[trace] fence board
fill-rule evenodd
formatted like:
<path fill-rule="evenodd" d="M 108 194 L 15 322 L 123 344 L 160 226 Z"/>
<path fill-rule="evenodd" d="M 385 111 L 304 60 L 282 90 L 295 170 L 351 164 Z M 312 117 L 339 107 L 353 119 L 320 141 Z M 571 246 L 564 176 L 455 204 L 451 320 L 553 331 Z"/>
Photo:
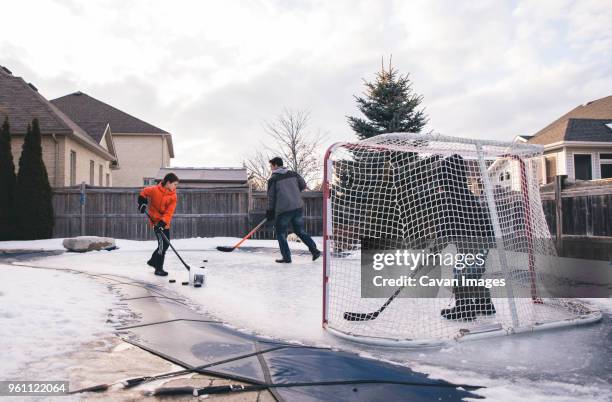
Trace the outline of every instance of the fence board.
<path fill-rule="evenodd" d="M 172 237 L 178 238 L 224 236 L 241 237 L 264 218 L 267 207 L 266 192 L 252 192 L 244 188 L 217 188 L 213 189 L 179 189 L 179 200 L 173 222 Z M 85 193 L 85 234 L 137 240 L 153 239 L 152 232 L 147 226 L 145 217 L 136 211 L 136 201 L 140 188 L 103 188 L 86 186 Z M 563 211 L 563 236 L 612 237 L 612 183 L 603 186 L 567 185 L 561 192 Z M 80 187 L 53 188 L 53 203 L 55 214 L 54 237 L 72 237 L 80 235 Z M 306 231 L 315 236 L 321 236 L 323 207 L 321 192 L 304 192 L 303 196 L 304 204 L 304 219 Z M 543 208 L 551 234 L 556 233 L 554 196 L 546 186 L 542 190 Z M 274 239 L 273 225 L 268 224 L 253 237 L 263 239 Z"/>

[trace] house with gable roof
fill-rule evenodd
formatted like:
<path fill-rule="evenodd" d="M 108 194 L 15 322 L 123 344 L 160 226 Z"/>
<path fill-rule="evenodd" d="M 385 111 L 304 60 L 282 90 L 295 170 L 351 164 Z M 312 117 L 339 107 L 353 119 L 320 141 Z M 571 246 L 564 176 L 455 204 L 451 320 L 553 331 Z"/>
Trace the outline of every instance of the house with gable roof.
<path fill-rule="evenodd" d="M 171 134 L 166 131 L 146 122 L 82 92 L 76 92 L 53 100 L 50 102 L 68 116 L 94 138 L 112 138 L 118 159 L 117 169 L 113 173 L 113 186 L 120 187 L 136 187 L 155 183 L 155 178 L 159 170 L 170 166 L 170 161 L 174 156 L 174 149 Z"/>
<path fill-rule="evenodd" d="M 612 178 L 612 95 L 576 107 L 565 114 L 531 136 L 516 136 L 515 141 L 544 145 L 544 155 L 542 160 L 540 180 L 542 184 L 551 183 L 556 175 L 567 175 L 570 181 L 608 179 Z"/>
<path fill-rule="evenodd" d="M 20 77 L 14 76 L 8 68 L 0 66 L 0 121 L 8 117 L 11 130 L 11 140 L 13 157 L 17 169 L 28 124 L 35 118 L 39 121 L 42 136 L 41 141 L 43 158 L 51 186 L 56 187 L 71 186 L 84 182 L 91 185 L 102 186 L 111 186 L 113 182 L 113 171 L 117 166 L 117 155 L 112 136 L 92 136 L 57 107 L 38 92 L 37 88 Z"/>

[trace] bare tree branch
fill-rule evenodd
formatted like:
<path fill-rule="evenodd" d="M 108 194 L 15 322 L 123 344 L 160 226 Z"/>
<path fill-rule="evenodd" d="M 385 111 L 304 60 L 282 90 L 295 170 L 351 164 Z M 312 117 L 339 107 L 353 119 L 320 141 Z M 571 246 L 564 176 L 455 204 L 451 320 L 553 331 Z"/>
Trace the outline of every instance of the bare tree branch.
<path fill-rule="evenodd" d="M 267 180 L 269 176 L 269 163 L 270 157 L 266 152 L 260 151 L 256 151 L 252 156 L 245 160 L 244 165 L 247 169 L 249 182 L 253 189 L 261 191 L 266 189 Z"/>
<path fill-rule="evenodd" d="M 269 162 L 270 156 L 278 156 L 282 158 L 286 167 L 301 175 L 310 187 L 316 187 L 321 181 L 321 165 L 320 148 L 325 136 L 319 131 L 314 132 L 309 129 L 311 117 L 309 112 L 304 110 L 293 110 L 285 108 L 274 120 L 265 122 L 263 126 L 265 132 L 272 141 L 268 144 L 262 144 L 263 150 L 256 151 L 245 163 L 249 173 L 249 177 L 254 188 L 264 189 L 266 181 L 269 176 Z"/>

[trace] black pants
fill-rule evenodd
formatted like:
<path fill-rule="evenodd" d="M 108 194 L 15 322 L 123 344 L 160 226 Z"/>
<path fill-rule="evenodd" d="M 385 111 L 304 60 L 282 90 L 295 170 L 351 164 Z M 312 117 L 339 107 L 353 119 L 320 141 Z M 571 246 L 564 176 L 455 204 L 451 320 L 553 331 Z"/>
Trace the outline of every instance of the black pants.
<path fill-rule="evenodd" d="M 486 268 L 486 260 L 489 253 L 489 249 L 471 250 L 462 250 L 460 251 L 458 246 L 458 253 L 463 254 L 473 254 L 471 255 L 482 254 L 485 263 L 482 267 L 474 266 L 469 266 L 465 267 L 460 270 L 456 269 L 453 270 L 454 278 L 461 280 L 463 277 L 467 279 L 481 279 L 485 272 Z M 490 289 L 482 286 L 460 286 L 452 288 L 456 300 L 465 299 L 490 299 L 491 297 Z"/>
<path fill-rule="evenodd" d="M 155 234 L 157 239 L 158 244 L 158 248 L 154 251 L 151 257 L 151 261 L 156 270 L 160 270 L 163 269 L 164 261 L 166 252 L 169 246 L 169 242 L 165 240 L 162 236 L 162 231 L 158 230 L 155 230 Z M 163 232 L 168 240 L 170 240 L 170 229 L 164 229 Z"/>

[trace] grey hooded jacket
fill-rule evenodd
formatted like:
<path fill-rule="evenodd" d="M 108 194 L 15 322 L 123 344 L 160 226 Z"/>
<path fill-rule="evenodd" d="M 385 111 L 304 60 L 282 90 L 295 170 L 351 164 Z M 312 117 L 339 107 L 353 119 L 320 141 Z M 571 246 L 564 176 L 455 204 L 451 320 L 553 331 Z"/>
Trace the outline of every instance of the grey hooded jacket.
<path fill-rule="evenodd" d="M 268 183 L 267 193 L 268 199 L 268 210 L 275 210 L 275 217 L 281 213 L 298 209 L 303 208 L 304 204 L 300 193 L 306 188 L 306 184 L 303 178 L 298 174 L 283 167 L 281 167 L 273 171 Z"/>

